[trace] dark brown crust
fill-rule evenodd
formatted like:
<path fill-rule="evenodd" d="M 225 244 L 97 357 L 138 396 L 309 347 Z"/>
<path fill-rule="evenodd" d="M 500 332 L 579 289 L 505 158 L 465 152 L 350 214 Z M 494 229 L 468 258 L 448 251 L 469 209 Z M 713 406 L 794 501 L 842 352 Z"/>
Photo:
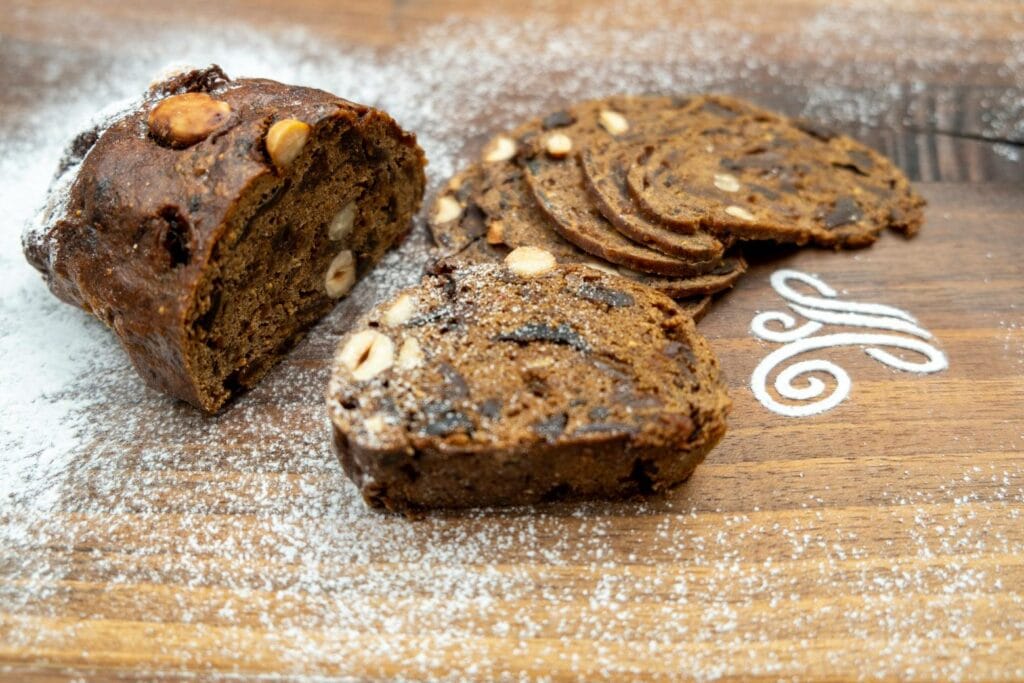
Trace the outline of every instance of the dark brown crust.
<path fill-rule="evenodd" d="M 335 447 L 344 468 L 371 506 L 405 512 L 437 507 L 524 504 L 563 499 L 624 496 L 666 491 L 683 482 L 723 436 L 729 403 L 715 357 L 686 314 L 670 300 L 648 288 L 580 266 L 561 267 L 538 277 L 522 279 L 496 263 L 453 269 L 446 267 L 398 296 L 411 296 L 415 307 L 402 322 L 388 321 L 389 301 L 375 308 L 339 343 L 340 350 L 359 331 L 370 328 L 390 338 L 396 350 L 415 338 L 424 352 L 421 365 L 409 368 L 397 364 L 368 379 L 357 380 L 338 357 L 327 396 Z"/>
<path fill-rule="evenodd" d="M 746 264 L 738 251 L 731 252 L 711 265 L 708 273 L 686 277 L 664 277 L 645 274 L 603 263 L 560 237 L 532 198 L 523 178 L 523 171 L 510 161 L 473 164 L 452 178 L 440 196 L 454 198 L 464 209 L 456 219 L 440 223 L 430 218 L 429 228 L 444 257 L 459 254 L 458 259 L 464 263 L 500 261 L 511 247 L 534 246 L 551 252 L 560 263 L 577 263 L 612 271 L 647 285 L 672 298 L 682 298 L 715 293 L 732 286 L 746 270 Z M 503 224 L 501 243 L 493 246 L 486 243 L 486 234 L 490 223 L 497 220 Z"/>
<path fill-rule="evenodd" d="M 60 170 L 75 173 L 65 208 L 44 217 L 41 227 L 25 237 L 25 254 L 30 263 L 43 273 L 54 295 L 95 315 L 114 331 L 140 375 L 151 386 L 212 413 L 224 403 L 203 390 L 190 363 L 190 316 L 196 314 L 196 296 L 221 240 L 241 206 L 253 203 L 253 192 L 262 192 L 279 172 L 271 165 L 262 140 L 273 121 L 291 117 L 306 122 L 316 131 L 328 125 L 349 132 L 372 152 L 375 140 L 387 139 L 401 154 L 402 177 L 392 180 L 419 186 L 414 205 L 396 207 L 396 220 L 407 225 L 422 196 L 425 160 L 414 136 L 403 131 L 386 113 L 320 91 L 259 79 L 230 80 L 217 66 L 181 74 L 152 87 L 139 105 L 105 129 L 95 129 L 78 136 Z M 163 145 L 149 135 L 146 118 L 155 104 L 167 95 L 203 91 L 231 105 L 230 118 L 204 140 L 181 150 Z M 387 243 L 378 245 L 359 266 L 368 267 L 397 237 L 386 235 Z M 168 256 L 168 239 L 181 257 Z M 321 315 L 331 308 L 326 301 L 316 315 Z"/>

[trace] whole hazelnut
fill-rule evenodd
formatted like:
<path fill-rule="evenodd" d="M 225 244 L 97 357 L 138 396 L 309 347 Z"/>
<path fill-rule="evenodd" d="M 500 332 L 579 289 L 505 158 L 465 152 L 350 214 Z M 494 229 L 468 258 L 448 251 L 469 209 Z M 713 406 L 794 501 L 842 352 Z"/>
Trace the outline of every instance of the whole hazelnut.
<path fill-rule="evenodd" d="M 185 148 L 202 141 L 230 118 L 231 108 L 227 102 L 216 100 L 206 93 L 184 93 L 167 97 L 159 102 L 150 112 L 148 120 L 149 131 L 158 141 L 175 148 Z"/>

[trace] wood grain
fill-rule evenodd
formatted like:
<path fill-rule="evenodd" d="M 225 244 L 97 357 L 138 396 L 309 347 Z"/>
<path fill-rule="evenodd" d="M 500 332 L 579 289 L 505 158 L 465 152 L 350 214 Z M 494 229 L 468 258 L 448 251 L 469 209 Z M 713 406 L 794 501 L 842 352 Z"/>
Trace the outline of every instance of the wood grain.
<path fill-rule="evenodd" d="M 889 10 L 922 21 L 975 22 L 981 52 L 961 71 L 955 50 L 914 46 L 937 78 L 906 96 L 903 124 L 846 128 L 889 154 L 917 180 L 929 201 L 925 230 L 911 242 L 890 234 L 869 250 L 835 253 L 814 249 L 760 256 L 736 289 L 723 297 L 701 325 L 721 358 L 735 403 L 727 437 L 686 485 L 667 499 L 438 515 L 416 523 L 363 513 L 326 450 L 319 396 L 333 342 L 360 301 L 330 317 L 258 389 L 218 420 L 205 422 L 184 408 L 140 399 L 127 371 L 95 413 L 109 431 L 81 446 L 56 494 L 55 517 L 40 541 L 0 550 L 0 679 L 28 681 L 327 677 L 370 679 L 676 680 L 689 678 L 838 680 L 851 678 L 1017 680 L 1024 678 L 1024 316 L 1023 166 L 995 148 L 1021 144 L 1010 129 L 996 135 L 981 122 L 987 93 L 1017 87 L 1012 75 L 996 68 L 1009 50 L 1022 46 L 1017 2 L 931 3 L 906 1 Z M 767 278 L 782 266 L 816 273 L 850 300 L 886 303 L 914 313 L 949 358 L 949 370 L 925 377 L 890 370 L 854 348 L 825 353 L 854 378 L 850 398 L 833 410 L 805 420 L 779 417 L 756 402 L 747 384 L 754 366 L 777 345 L 755 340 L 748 328 L 756 312 L 783 309 Z M 32 105 L 33 69 L 44 67 L 50 50 L 81 50 L 87 63 L 117 55 L 109 36 L 147 22 L 211 21 L 241 14 L 254 23 L 282 22 L 280 2 L 180 2 L 170 5 L 12 1 L 0 16 L 0 58 L 17 56 L 17 68 L 0 70 L 5 96 L 0 112 L 16 128 Z M 463 0 L 386 3 L 290 2 L 286 19 L 333 38 L 387 48 L 448 15 L 500 11 L 516 18 L 539 12 L 567 22 L 585 19 L 588 7 L 566 1 L 535 9 L 510 2 L 496 9 Z M 768 13 L 760 2 L 743 0 L 730 8 L 749 17 L 753 48 L 793 15 L 810 16 L 822 8 L 820 0 L 787 0 Z M 782 109 L 797 110 L 807 91 L 780 90 L 770 74 L 752 74 L 736 87 Z M 27 590 L 11 569 L 35 561 L 58 571 Z M 903 45 L 843 58 L 901 63 Z M 814 45 L 794 46 L 793 69 L 814 61 Z M 304 544 L 310 538 L 336 543 L 321 550 Z M 87 13 L 81 32 L 66 28 Z"/>

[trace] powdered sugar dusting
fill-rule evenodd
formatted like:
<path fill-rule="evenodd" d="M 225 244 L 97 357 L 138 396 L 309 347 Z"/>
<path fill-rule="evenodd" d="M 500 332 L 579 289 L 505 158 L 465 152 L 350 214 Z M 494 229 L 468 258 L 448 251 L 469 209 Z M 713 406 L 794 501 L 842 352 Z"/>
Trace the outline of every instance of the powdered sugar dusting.
<path fill-rule="evenodd" d="M 29 45 L 4 46 L 5 68 L 34 73 L 40 90 L 32 125 L 13 121 L 0 142 L 0 268 L 0 448 L 4 474 L 0 487 L 0 607 L 16 624 L 4 632 L 5 646 L 81 651 L 81 663 L 104 655 L 87 637 L 93 625 L 127 623 L 125 641 L 152 650 L 154 669 L 281 670 L 298 676 L 377 671 L 381 677 L 511 678 L 518 669 L 543 678 L 558 668 L 587 679 L 649 671 L 707 679 L 730 675 L 800 676 L 812 660 L 837 674 L 948 679 L 1024 676 L 1024 668 L 990 668 L 1019 650 L 1024 606 L 1010 587 L 1022 585 L 1024 478 L 1019 425 L 993 425 L 1001 452 L 976 465 L 976 435 L 951 433 L 949 453 L 900 458 L 901 448 L 856 462 L 822 453 L 806 464 L 768 452 L 750 429 L 756 409 L 738 404 L 727 440 L 683 490 L 670 500 L 432 516 L 416 524 L 366 511 L 329 450 L 323 395 L 332 348 L 352 310 L 416 281 L 428 252 L 422 226 L 263 383 L 221 417 L 208 419 L 152 393 L 135 377 L 110 334 L 86 315 L 54 300 L 20 255 L 19 233 L 41 203 L 64 144 L 96 109 L 141 92 L 168 62 L 219 63 L 230 76 L 258 75 L 321 88 L 384 108 L 417 133 L 430 158 L 430 188 L 436 188 L 496 131 L 560 103 L 617 92 L 726 90 L 771 104 L 804 101 L 802 112 L 841 124 L 943 126 L 950 111 L 914 94 L 927 82 L 943 80 L 919 55 L 949 59 L 970 74 L 1004 69 L 1018 85 L 987 96 L 978 134 L 1021 140 L 1024 44 L 1019 11 L 1013 49 L 991 57 L 987 20 L 967 23 L 940 9 L 929 22 L 911 13 L 879 12 L 860 4 L 810 15 L 751 52 L 757 19 L 707 3 L 664 3 L 592 11 L 585 23 L 565 27 L 548 20 L 456 20 L 427 29 L 403 48 L 379 52 L 325 42 L 302 30 L 138 26 L 116 49 L 83 59 L 76 48 L 40 55 Z M 1003 324 L 1007 363 L 1020 369 L 1020 305 Z M 897 64 L 854 58 L 895 41 L 910 46 Z M 782 461 L 771 481 L 745 472 L 756 453 Z M 184 625 L 178 646 L 131 621 Z M 38 20 L 90 32 L 88 13 L 62 17 L 40 13 Z M 945 480 L 934 475 L 937 460 L 962 464 L 963 479 Z M 652 30 L 645 15 L 658 13 L 673 19 Z M 750 500 L 770 501 L 770 509 L 751 509 Z M 808 656 L 801 641 L 825 649 Z"/>

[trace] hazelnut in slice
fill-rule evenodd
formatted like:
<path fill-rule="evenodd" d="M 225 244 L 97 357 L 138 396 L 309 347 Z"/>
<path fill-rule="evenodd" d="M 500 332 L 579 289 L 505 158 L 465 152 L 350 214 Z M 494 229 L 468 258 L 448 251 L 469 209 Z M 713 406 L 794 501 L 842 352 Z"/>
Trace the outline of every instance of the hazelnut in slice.
<path fill-rule="evenodd" d="M 445 195 L 438 198 L 435 204 L 433 219 L 434 223 L 439 224 L 448 222 L 460 217 L 463 211 L 462 207 L 456 199 L 447 195 Z"/>
<path fill-rule="evenodd" d="M 604 109 L 599 114 L 599 125 L 612 135 L 619 135 L 626 132 L 629 128 L 628 120 L 621 113 L 608 109 Z"/>
<path fill-rule="evenodd" d="M 739 181 L 734 175 L 723 173 L 714 175 L 713 184 L 720 190 L 731 193 L 738 192 L 741 186 Z"/>
<path fill-rule="evenodd" d="M 357 381 L 365 381 L 371 379 L 392 366 L 394 362 L 394 342 L 387 336 L 375 330 L 364 330 L 351 336 L 337 356 L 338 361 L 349 370 Z"/>
<path fill-rule="evenodd" d="M 506 256 L 505 265 L 513 273 L 524 278 L 530 278 L 540 276 L 554 269 L 557 262 L 551 253 L 542 249 L 530 246 L 523 246 L 515 249 Z"/>
<path fill-rule="evenodd" d="M 572 139 L 563 133 L 558 132 L 549 135 L 546 139 L 545 144 L 545 150 L 550 157 L 557 159 L 565 158 L 572 151 Z"/>
<path fill-rule="evenodd" d="M 408 294 L 401 294 L 395 301 L 385 312 L 383 316 L 383 321 L 386 326 L 392 327 L 396 327 L 404 324 L 410 320 L 416 312 L 417 302 L 415 298 Z"/>
<path fill-rule="evenodd" d="M 151 135 L 163 144 L 179 149 L 188 147 L 202 141 L 227 121 L 231 113 L 231 108 L 228 103 L 214 99 L 207 93 L 185 93 L 164 98 L 151 111 L 148 118 L 148 127 Z"/>
<path fill-rule="evenodd" d="M 307 123 L 294 119 L 285 119 L 272 124 L 266 135 L 265 142 L 267 151 L 274 165 L 280 169 L 287 167 L 299 156 L 309 137 L 312 128 Z"/>
<path fill-rule="evenodd" d="M 742 207 L 734 205 L 731 205 L 725 208 L 725 213 L 736 218 L 749 222 L 755 221 L 755 216 L 749 211 Z"/>
<path fill-rule="evenodd" d="M 355 284 L 356 278 L 356 260 L 351 250 L 343 250 L 333 259 L 328 268 L 325 278 L 325 286 L 327 294 L 332 298 L 340 298 L 349 292 Z"/>
<path fill-rule="evenodd" d="M 483 152 L 483 160 L 486 162 L 493 162 L 504 161 L 510 159 L 516 154 L 517 148 L 515 141 L 506 136 L 502 135 L 493 139 L 485 148 Z"/>
<path fill-rule="evenodd" d="M 343 241 L 349 234 L 353 228 L 356 212 L 356 206 L 354 201 L 351 201 L 340 210 L 332 220 L 328 228 L 328 236 L 331 241 Z"/>
<path fill-rule="evenodd" d="M 424 355 L 421 346 L 415 337 L 409 337 L 403 343 L 399 350 L 398 359 L 398 366 L 402 369 L 412 369 L 421 365 L 424 360 Z"/>

